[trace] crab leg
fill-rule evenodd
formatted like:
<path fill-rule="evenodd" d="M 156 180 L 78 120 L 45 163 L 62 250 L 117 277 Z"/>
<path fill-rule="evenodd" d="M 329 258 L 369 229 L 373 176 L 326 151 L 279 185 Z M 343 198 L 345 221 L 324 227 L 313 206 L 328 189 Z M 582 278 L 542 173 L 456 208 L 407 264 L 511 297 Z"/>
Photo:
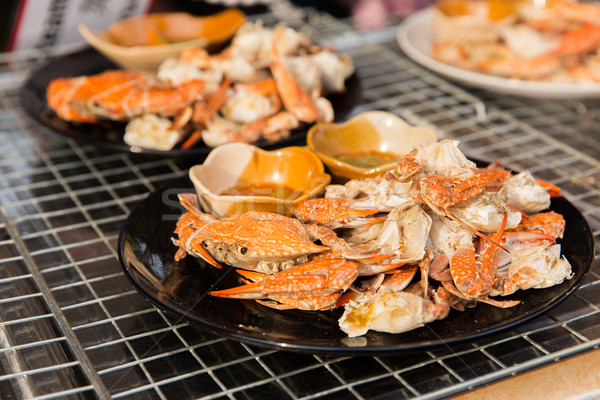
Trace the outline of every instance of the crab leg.
<path fill-rule="evenodd" d="M 197 101 L 194 105 L 192 119 L 196 122 L 206 125 L 210 118 L 218 112 L 225 104 L 227 100 L 227 93 L 231 84 L 231 80 L 227 77 L 221 84 L 219 88 L 209 95 L 206 101 Z"/>
<path fill-rule="evenodd" d="M 497 268 L 496 269 L 498 246 L 494 243 L 500 242 L 504 233 L 507 221 L 508 214 L 506 212 L 504 215 L 503 221 L 498 231 L 494 234 L 493 239 L 488 242 L 484 240 L 482 244 L 484 246 L 483 261 L 481 264 L 481 277 L 487 286 L 491 287 L 493 284 L 496 276 Z"/>
<path fill-rule="evenodd" d="M 449 293 L 458 298 L 465 300 L 472 300 L 472 301 L 485 303 L 499 308 L 508 308 L 513 307 L 520 304 L 521 302 L 517 300 L 510 300 L 502 301 L 491 299 L 487 297 L 478 297 L 478 298 L 467 295 L 458 290 L 454 284 L 450 281 L 442 281 L 443 288 Z"/>
<path fill-rule="evenodd" d="M 272 54 L 270 68 L 273 76 L 281 99 L 287 111 L 293 114 L 299 121 L 310 123 L 317 121 L 319 115 L 317 106 L 313 100 L 286 69 L 278 51 L 274 43 L 272 50 Z"/>
<path fill-rule="evenodd" d="M 341 307 L 346 305 L 351 301 L 355 301 L 360 299 L 366 296 L 370 296 L 374 294 L 382 284 L 385 278 L 385 274 L 381 273 L 370 279 L 362 281 L 360 287 L 351 286 L 338 300 L 335 307 Z M 409 283 L 412 277 L 410 275 Z"/>
<path fill-rule="evenodd" d="M 506 241 L 510 249 L 514 243 L 526 243 L 530 246 L 538 245 L 544 242 L 553 243 L 556 241 L 554 237 L 549 235 L 545 234 L 538 230 L 533 230 L 529 231 L 506 231 L 503 236 L 504 241 Z"/>
<path fill-rule="evenodd" d="M 424 296 L 427 296 L 429 287 L 429 268 L 431 263 L 433 259 L 433 254 L 430 250 L 426 250 L 425 255 L 419 263 L 418 265 L 420 270 L 421 276 L 420 284 L 423 290 Z"/>
<path fill-rule="evenodd" d="M 419 193 L 417 197 L 431 208 L 436 213 L 447 217 L 459 224 L 473 234 L 485 240 L 490 240 L 499 247 L 504 249 L 501 243 L 490 237 L 486 236 L 465 222 L 456 217 L 450 212 L 450 208 L 458 206 L 463 203 L 482 193 L 485 189 L 486 184 L 494 177 L 490 175 L 476 175 L 461 181 L 455 178 L 432 175 L 422 179 L 419 183 Z"/>
<path fill-rule="evenodd" d="M 519 225 L 511 231 L 538 231 L 552 237 L 553 240 L 557 238 L 562 238 L 565 227 L 565 222 L 564 217 L 560 214 L 550 211 L 551 212 L 533 214 L 522 219 Z"/>
<path fill-rule="evenodd" d="M 386 276 L 382 284 L 383 287 L 391 291 L 401 291 L 405 289 L 412 280 L 415 275 L 417 270 L 417 266 L 413 265 L 407 265 L 406 267 L 392 273 L 384 275 Z"/>

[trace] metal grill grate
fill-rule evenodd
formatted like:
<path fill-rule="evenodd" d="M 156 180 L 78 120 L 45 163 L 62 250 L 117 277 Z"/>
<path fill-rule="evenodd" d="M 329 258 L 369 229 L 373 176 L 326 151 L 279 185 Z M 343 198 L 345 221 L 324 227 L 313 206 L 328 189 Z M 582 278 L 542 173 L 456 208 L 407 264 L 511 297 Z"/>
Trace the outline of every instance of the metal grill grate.
<path fill-rule="evenodd" d="M 118 265 L 116 246 L 118 231 L 132 208 L 159 185 L 185 173 L 189 165 L 184 161 L 151 158 L 111 152 L 65 139 L 32 122 L 18 104 L 18 91 L 8 85 L 2 87 L 0 162 L 0 392 L 15 397 L 56 398 L 159 398 L 278 399 L 411 397 L 432 398 L 446 396 L 598 347 L 600 343 L 600 321 L 598 289 L 600 269 L 597 258 L 588 278 L 577 292 L 552 311 L 514 329 L 469 342 L 400 357 L 327 357 L 262 349 L 202 332 L 155 309 L 132 288 Z M 420 69 L 402 56 L 393 42 L 393 29 L 366 36 L 359 35 L 342 22 L 322 13 L 308 12 L 308 24 L 301 27 L 318 42 L 333 45 L 355 58 L 363 94 L 353 113 L 374 109 L 389 109 L 413 124 L 428 124 L 447 137 L 460 139 L 466 155 L 489 160 L 501 158 L 511 168 L 532 170 L 538 177 L 560 185 L 585 215 L 597 237 L 600 219 L 600 144 L 594 136 L 598 129 L 598 102 L 536 102 L 496 96 L 486 92 L 464 90 Z M 45 58 L 41 56 L 4 72 L 4 76 L 23 75 L 24 68 Z"/>

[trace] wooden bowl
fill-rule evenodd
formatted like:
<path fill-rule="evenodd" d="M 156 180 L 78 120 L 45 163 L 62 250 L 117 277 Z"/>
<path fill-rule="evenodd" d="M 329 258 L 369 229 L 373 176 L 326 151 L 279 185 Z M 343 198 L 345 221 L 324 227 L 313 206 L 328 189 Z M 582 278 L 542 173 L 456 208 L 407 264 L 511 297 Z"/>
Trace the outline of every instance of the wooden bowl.
<path fill-rule="evenodd" d="M 214 15 L 203 17 L 196 17 L 186 13 L 172 13 L 152 14 L 131 18 L 114 24 L 106 30 L 101 32 L 93 32 L 83 24 L 78 26 L 79 32 L 90 45 L 121 67 L 130 70 L 154 73 L 160 64 L 169 57 L 178 57 L 182 50 L 189 47 L 199 47 L 209 49 L 229 40 L 246 20 L 245 14 L 236 9 L 228 9 Z"/>
<path fill-rule="evenodd" d="M 307 137 L 307 144 L 310 149 L 315 152 L 327 167 L 337 183 L 352 179 L 362 179 L 377 176 L 393 168 L 400 157 L 419 145 L 437 141 L 436 132 L 427 127 L 415 127 L 408 125 L 405 121 L 393 114 L 381 111 L 369 111 L 358 115 L 343 123 L 322 123 L 314 125 L 309 131 Z M 359 165 L 362 157 L 363 162 L 370 165 Z"/>
<path fill-rule="evenodd" d="M 293 215 L 296 205 L 302 201 L 319 194 L 331 180 L 319 158 L 311 151 L 302 147 L 288 147 L 272 151 L 266 151 L 255 146 L 243 143 L 230 143 L 216 147 L 211 151 L 203 164 L 193 166 L 188 173 L 195 187 L 201 205 L 206 211 L 218 216 L 227 216 L 251 210 L 273 212 L 288 216 Z"/>

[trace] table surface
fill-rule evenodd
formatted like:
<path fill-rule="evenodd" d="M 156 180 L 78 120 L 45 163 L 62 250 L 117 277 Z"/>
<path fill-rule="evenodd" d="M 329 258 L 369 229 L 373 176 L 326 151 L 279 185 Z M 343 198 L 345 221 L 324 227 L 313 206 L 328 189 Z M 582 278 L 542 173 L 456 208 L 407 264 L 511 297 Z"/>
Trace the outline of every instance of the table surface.
<path fill-rule="evenodd" d="M 121 270 L 117 256 L 118 233 L 131 209 L 159 186 L 187 173 L 191 160 L 146 157 L 102 149 L 55 134 L 31 119 L 19 104 L 19 85 L 34 66 L 44 64 L 46 55 L 40 52 L 14 56 L 0 73 L 0 391 L 10 398 L 80 398 L 183 399 L 194 398 L 227 399 L 294 399 L 441 398 L 456 395 L 543 367 L 559 367 L 571 357 L 590 354 L 600 343 L 600 271 L 597 258 L 581 287 L 556 308 L 520 326 L 470 342 L 429 349 L 420 353 L 378 357 L 341 357 L 291 353 L 257 347 L 205 333 L 156 309 L 131 286 Z M 352 55 L 363 92 L 351 115 L 372 109 L 392 111 L 414 125 L 430 125 L 447 137 L 458 139 L 467 156 L 487 160 L 502 159 L 509 168 L 531 171 L 538 177 L 559 185 L 586 217 L 597 240 L 600 217 L 600 103 L 596 100 L 530 100 L 464 87 L 441 78 L 417 66 L 403 55 L 395 41 L 396 26 L 360 34 L 345 22 L 319 12 L 306 9 L 306 22 L 297 26 L 319 43 Z"/>

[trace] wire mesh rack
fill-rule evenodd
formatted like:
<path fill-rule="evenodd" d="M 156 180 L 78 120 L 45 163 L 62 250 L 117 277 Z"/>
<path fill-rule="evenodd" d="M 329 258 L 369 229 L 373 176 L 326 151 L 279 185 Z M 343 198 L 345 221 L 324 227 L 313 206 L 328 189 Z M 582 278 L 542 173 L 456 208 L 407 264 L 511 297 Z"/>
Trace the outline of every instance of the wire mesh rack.
<path fill-rule="evenodd" d="M 6 398 L 22 398 L 243 399 L 441 398 L 597 348 L 600 343 L 600 269 L 596 257 L 591 271 L 577 292 L 549 312 L 517 327 L 472 341 L 400 356 L 370 357 L 335 357 L 270 350 L 215 336 L 174 319 L 142 298 L 123 274 L 117 258 L 117 235 L 129 212 L 156 187 L 186 173 L 190 160 L 164 159 L 112 152 L 59 136 L 29 119 L 18 100 L 18 85 L 2 85 L 0 115 L 0 391 Z M 407 60 L 393 42 L 394 28 L 371 35 L 362 35 L 329 15 L 309 10 L 301 28 L 320 44 L 331 45 L 353 57 L 361 85 L 361 97 L 352 114 L 373 109 L 391 110 L 413 124 L 431 125 L 445 137 L 459 139 L 466 155 L 487 160 L 502 159 L 510 168 L 530 170 L 539 177 L 561 186 L 570 200 L 584 213 L 597 239 L 600 220 L 600 179 L 599 102 L 549 102 L 518 99 L 460 87 L 429 73 Z M 44 54 L 26 62 L 9 64 L 3 76 L 22 77 L 45 58 Z"/>

